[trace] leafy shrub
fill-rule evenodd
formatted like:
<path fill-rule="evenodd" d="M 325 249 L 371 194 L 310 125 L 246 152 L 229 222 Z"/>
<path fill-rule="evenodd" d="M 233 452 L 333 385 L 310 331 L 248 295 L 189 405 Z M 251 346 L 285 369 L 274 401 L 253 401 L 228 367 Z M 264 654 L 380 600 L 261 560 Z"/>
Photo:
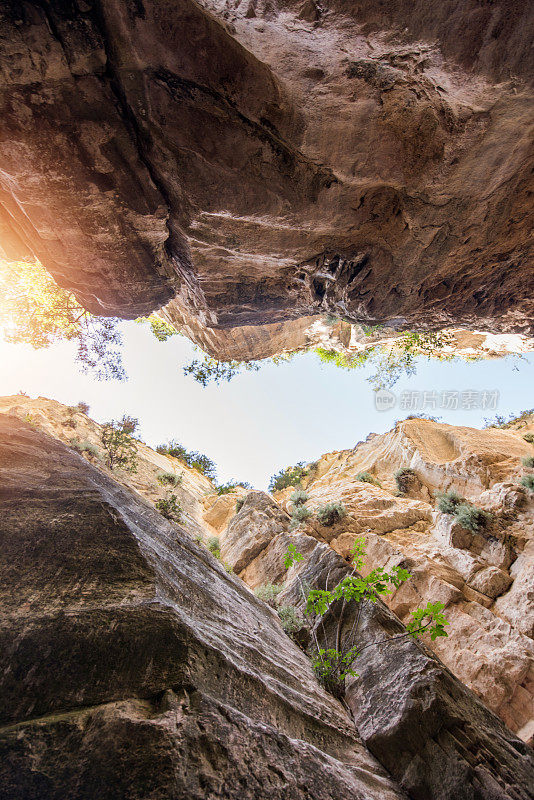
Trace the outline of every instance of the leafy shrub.
<path fill-rule="evenodd" d="M 296 489 L 292 494 L 290 498 L 291 503 L 295 506 L 302 505 L 308 500 L 308 493 L 301 489 Z"/>
<path fill-rule="evenodd" d="M 291 514 L 291 518 L 299 522 L 303 522 L 312 516 L 312 512 L 303 505 L 298 505 L 293 508 Z"/>
<path fill-rule="evenodd" d="M 346 628 L 345 635 L 339 636 L 344 630 L 343 621 L 348 609 L 362 602 L 374 602 L 398 588 L 411 577 L 409 572 L 400 566 L 394 566 L 389 573 L 382 567 L 375 568 L 366 576 L 362 576 L 365 554 L 365 541 L 360 537 L 355 540 L 351 555 L 353 570 L 331 589 L 309 589 L 297 576 L 303 596 L 306 600 L 304 613 L 312 638 L 312 665 L 316 675 L 326 689 L 338 697 L 343 697 L 345 680 L 349 676 L 358 676 L 352 667 L 359 653 L 360 615 L 358 608 L 353 610 L 354 623 Z M 429 633 L 432 641 L 439 637 L 448 636 L 444 629 L 448 623 L 442 613 L 443 603 L 429 603 L 411 613 L 413 618 L 406 626 L 406 632 L 366 644 L 366 647 L 386 645 L 397 639 L 404 639 L 407 635 L 413 638 Z M 337 628 L 336 647 L 329 647 L 327 629 L 321 624 L 323 616 L 341 599 L 343 604 L 337 606 L 338 622 Z M 289 545 L 283 564 L 287 570 L 295 563 L 303 560 L 303 555 L 297 552 L 294 545 Z M 295 619 L 289 611 L 288 616 L 290 620 Z"/>
<path fill-rule="evenodd" d="M 458 523 L 471 532 L 475 533 L 482 529 L 489 521 L 491 515 L 487 512 L 464 501 L 455 507 L 454 515 Z"/>
<path fill-rule="evenodd" d="M 530 456 L 522 458 L 522 464 L 527 468 L 534 468 L 534 456 Z"/>
<path fill-rule="evenodd" d="M 528 474 L 530 475 L 526 475 L 521 478 L 521 485 L 530 491 L 534 492 L 534 475 L 532 474 Z"/>
<path fill-rule="evenodd" d="M 524 435 L 523 434 L 523 439 L 529 443 L 532 444 L 534 444 L 534 433 L 528 433 Z"/>
<path fill-rule="evenodd" d="M 283 587 L 277 584 L 262 584 L 255 589 L 254 593 L 258 598 L 272 607 L 275 608 L 277 604 L 276 599 Z"/>
<path fill-rule="evenodd" d="M 89 414 L 90 406 L 86 402 L 82 401 L 79 401 L 76 407 L 76 410 L 80 413 L 87 415 Z"/>
<path fill-rule="evenodd" d="M 208 538 L 206 545 L 208 550 L 218 559 L 220 559 L 220 540 L 217 536 L 212 536 Z"/>
<path fill-rule="evenodd" d="M 167 445 L 158 445 L 155 450 L 161 454 L 172 456 L 180 460 L 188 466 L 195 469 L 203 474 L 211 480 L 214 481 L 216 477 L 216 467 L 213 461 L 203 454 L 195 451 L 189 451 L 176 441 L 172 440 Z"/>
<path fill-rule="evenodd" d="M 511 413 L 508 418 L 508 419 L 501 415 L 497 415 L 493 418 L 485 418 L 485 423 L 484 428 L 509 428 L 515 425 L 523 426 L 530 421 L 530 417 L 534 415 L 534 408 L 522 411 L 518 414 Z"/>
<path fill-rule="evenodd" d="M 177 486 L 182 483 L 183 476 L 182 474 L 178 475 L 175 472 L 165 471 L 158 474 L 157 477 L 158 482 L 163 485 L 168 485 Z"/>
<path fill-rule="evenodd" d="M 336 523 L 346 516 L 346 510 L 344 506 L 341 502 L 330 502 L 316 512 L 317 519 L 323 526 L 330 526 Z"/>
<path fill-rule="evenodd" d="M 87 453 L 91 457 L 95 457 L 95 458 L 99 456 L 99 451 L 97 447 L 87 440 L 81 441 L 75 439 L 70 442 L 70 446 L 78 452 L 81 453 Z"/>
<path fill-rule="evenodd" d="M 455 514 L 457 507 L 464 502 L 464 498 L 459 495 L 459 494 L 453 489 L 443 493 L 438 493 L 437 497 L 438 499 L 438 508 L 442 513 L 451 514 Z"/>
<path fill-rule="evenodd" d="M 270 492 L 282 490 L 290 486 L 299 486 L 303 478 L 307 476 L 309 468 L 304 465 L 304 462 L 298 462 L 295 466 L 280 470 L 280 471 L 271 477 L 268 488 Z"/>
<path fill-rule="evenodd" d="M 398 493 L 404 494 L 408 491 L 413 479 L 417 477 L 415 471 L 410 468 L 400 468 L 394 473 L 394 477 L 396 482 Z"/>
<path fill-rule="evenodd" d="M 339 320 L 337 316 L 335 314 L 331 313 L 327 313 L 323 318 L 325 323 L 330 326 L 332 326 L 336 325 Z"/>
<path fill-rule="evenodd" d="M 133 473 L 137 471 L 137 448 L 131 436 L 133 419 L 124 416 L 119 422 L 112 421 L 104 425 L 101 435 L 101 440 L 105 453 L 107 466 L 112 470 L 116 467 L 120 467 L 126 471 Z"/>
<path fill-rule="evenodd" d="M 287 635 L 292 636 L 303 627 L 303 622 L 298 613 L 295 607 L 287 605 L 278 607 L 277 612 L 283 629 Z"/>
<path fill-rule="evenodd" d="M 228 483 L 217 486 L 216 491 L 218 495 L 222 495 L 230 493 L 235 492 L 236 488 L 238 484 L 234 482 L 228 482 Z"/>
<path fill-rule="evenodd" d="M 236 513 L 238 513 L 241 509 L 245 501 L 245 498 L 238 498 L 235 505 Z"/>
<path fill-rule="evenodd" d="M 234 574 L 234 570 L 233 566 L 232 566 L 226 562 L 223 562 L 224 569 L 225 569 L 227 573 L 232 574 Z"/>
<path fill-rule="evenodd" d="M 367 483 L 373 484 L 380 487 L 381 485 L 379 481 L 370 473 L 366 471 L 356 474 L 356 480 Z"/>
<path fill-rule="evenodd" d="M 123 432 L 131 436 L 135 433 L 138 428 L 139 424 L 139 420 L 128 415 L 124 415 L 119 422 L 120 427 Z"/>
<path fill-rule="evenodd" d="M 180 504 L 177 500 L 177 496 L 173 493 L 169 493 L 167 497 L 159 500 L 155 504 L 155 506 L 160 513 L 168 520 L 176 522 L 180 521 L 182 510 Z"/>

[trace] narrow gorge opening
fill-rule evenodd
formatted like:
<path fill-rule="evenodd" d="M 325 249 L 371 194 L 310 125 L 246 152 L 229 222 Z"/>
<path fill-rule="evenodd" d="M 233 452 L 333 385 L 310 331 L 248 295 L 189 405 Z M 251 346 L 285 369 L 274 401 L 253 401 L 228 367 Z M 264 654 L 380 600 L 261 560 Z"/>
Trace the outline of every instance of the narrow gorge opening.
<path fill-rule="evenodd" d="M 350 800 L 530 800 L 534 792 L 534 271 L 532 267 L 534 9 L 528 4 L 478 2 L 333 4 L 162 0 L 63 2 L 7 2 L 0 12 L 0 355 L 2 366 L 0 393 L 0 794 L 8 800 Z"/>

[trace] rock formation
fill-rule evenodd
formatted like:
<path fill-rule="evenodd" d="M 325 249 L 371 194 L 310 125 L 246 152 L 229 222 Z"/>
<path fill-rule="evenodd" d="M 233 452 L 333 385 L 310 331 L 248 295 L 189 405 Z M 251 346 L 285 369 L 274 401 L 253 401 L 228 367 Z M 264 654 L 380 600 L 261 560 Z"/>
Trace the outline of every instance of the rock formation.
<path fill-rule="evenodd" d="M 284 634 L 275 614 L 203 549 L 132 493 L 119 486 L 66 447 L 13 416 L 0 415 L 2 536 L 0 581 L 2 609 L 0 660 L 1 664 L 0 783 L 4 800 L 123 798 L 236 798 L 283 797 L 400 800 L 406 796 L 360 741 L 343 707 L 316 684 L 308 659 Z M 508 756 L 520 771 L 526 767 L 525 755 L 511 743 Z"/>
<path fill-rule="evenodd" d="M 0 239 L 7 258 L 38 257 L 62 285 L 73 289 L 83 304 L 95 312 L 132 318 L 167 303 L 167 317 L 200 329 L 281 323 L 330 309 L 356 320 L 424 327 L 462 326 L 493 331 L 532 332 L 533 275 L 530 267 L 532 216 L 532 49 L 534 10 L 531 3 L 444 0 L 440 3 L 394 1 L 385 9 L 373 2 L 287 3 L 174 0 L 55 2 L 6 0 L 0 12 L 0 169 Z"/>
<path fill-rule="evenodd" d="M 534 761 L 529 747 L 507 730 L 492 710 L 525 740 L 532 736 L 533 653 L 532 634 L 532 503 L 517 486 L 518 457 L 533 449 L 522 437 L 534 428 L 528 416 L 514 428 L 478 431 L 419 420 L 404 421 L 388 434 L 373 436 L 352 450 L 323 457 L 306 480 L 311 510 L 333 499 L 344 501 L 349 515 L 336 525 L 324 528 L 314 519 L 291 532 L 287 489 L 274 499 L 258 491 L 217 495 L 211 482 L 191 468 L 138 442 L 138 473 L 108 470 L 99 457 L 86 452 L 85 459 L 62 445 L 80 437 L 99 447 L 101 425 L 50 400 L 14 396 L 0 401 L 2 541 L 3 666 L 0 777 L 6 798 L 179 797 L 246 797 L 375 798 L 528 800 L 534 784 Z M 344 557 L 358 533 L 366 538 L 369 567 L 403 564 L 413 577 L 383 604 L 364 608 L 362 638 L 368 643 L 400 633 L 410 611 L 430 599 L 445 603 L 449 637 L 428 645 L 402 640 L 379 652 L 370 647 L 358 661 L 359 678 L 348 684 L 346 698 L 358 731 L 379 766 L 355 734 L 346 711 L 315 682 L 308 659 L 283 632 L 275 613 L 249 591 L 265 583 L 281 584 L 281 603 L 302 607 L 299 578 L 317 587 L 340 579 L 349 570 Z M 436 489 L 452 486 L 494 513 L 491 529 L 476 537 L 432 509 Z M 184 508 L 183 525 L 170 524 L 152 506 L 163 493 L 156 476 L 163 470 L 184 473 L 176 491 Z M 405 495 L 395 496 L 392 469 L 410 464 L 417 476 Z M 215 533 L 221 538 L 221 559 L 241 576 L 230 576 L 200 543 Z M 294 543 L 305 560 L 287 572 L 282 562 L 289 543 Z M 355 479 L 362 469 L 371 470 L 382 487 Z"/>

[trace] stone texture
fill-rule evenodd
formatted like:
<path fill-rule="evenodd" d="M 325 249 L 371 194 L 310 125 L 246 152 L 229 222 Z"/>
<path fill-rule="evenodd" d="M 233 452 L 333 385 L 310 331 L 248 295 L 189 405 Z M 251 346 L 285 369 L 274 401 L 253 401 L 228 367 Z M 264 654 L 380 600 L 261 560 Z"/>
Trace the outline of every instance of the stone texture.
<path fill-rule="evenodd" d="M 275 614 L 205 551 L 140 499 L 45 434 L 6 414 L 0 416 L 0 503 L 2 507 L 0 562 L 0 595 L 3 613 L 0 628 L 0 783 L 5 800 L 141 798 L 281 798 L 399 800 L 405 797 L 358 739 L 344 708 L 318 686 L 306 657 L 283 632 Z"/>
<path fill-rule="evenodd" d="M 532 503 L 519 486 L 520 456 L 532 451 L 521 436 L 533 426 L 527 420 L 514 429 L 477 431 L 420 420 L 408 420 L 387 434 L 372 437 L 352 450 L 324 456 L 306 490 L 310 496 L 307 505 L 313 510 L 333 499 L 344 502 L 349 515 L 331 527 L 320 526 L 312 517 L 296 545 L 308 556 L 314 540 L 328 543 L 344 557 L 350 552 L 356 535 L 366 538 L 369 567 L 403 564 L 413 577 L 388 599 L 389 607 L 405 622 L 413 609 L 428 601 L 443 601 L 450 624 L 448 637 L 430 644 L 441 660 L 517 733 L 529 740 L 534 716 L 534 605 L 531 545 L 534 535 L 534 514 Z M 137 474 L 107 471 L 100 459 L 94 462 L 100 469 L 153 504 L 167 493 L 157 481 L 157 473 L 168 469 L 184 476 L 175 491 L 183 508 L 182 527 L 192 538 L 206 542 L 209 535 L 220 537 L 223 559 L 253 589 L 264 583 L 281 583 L 284 579 L 283 556 L 290 540 L 287 515 L 264 493 L 251 492 L 252 514 L 235 512 L 235 498 L 247 495 L 246 489 L 219 497 L 208 479 L 173 458 L 162 456 L 138 441 L 139 465 Z M 32 420 L 32 424 L 68 444 L 74 436 L 100 446 L 100 426 L 83 414 L 71 414 L 66 407 L 53 401 L 16 396 L 0 399 L 0 409 Z M 435 491 L 449 485 L 469 490 L 472 501 L 492 512 L 494 521 L 486 531 L 476 535 L 455 524 L 452 517 L 433 511 Z M 415 464 L 427 500 L 397 497 L 393 473 L 400 466 Z M 354 479 L 363 469 L 376 472 L 383 489 Z M 292 487 L 277 495 L 283 510 L 288 508 Z M 449 451 L 442 442 L 457 442 Z M 449 452 L 457 458 L 449 462 L 444 458 Z M 481 479 L 491 487 L 481 491 Z"/>
<path fill-rule="evenodd" d="M 533 452 L 522 436 L 534 427 L 533 419 L 529 416 L 505 429 L 489 428 L 482 431 L 419 419 L 405 420 L 383 435 L 372 435 L 351 450 L 324 455 L 306 483 L 307 505 L 312 511 L 332 500 L 344 503 L 348 515 L 331 529 L 322 529 L 312 518 L 304 529 L 307 534 L 327 543 L 345 558 L 349 554 L 356 536 L 365 536 L 368 556 L 368 568 L 403 565 L 413 577 L 387 598 L 387 604 L 403 622 L 409 621 L 411 611 L 428 601 L 442 601 L 446 608 L 448 637 L 428 644 L 455 675 L 468 686 L 513 730 L 530 740 L 534 718 L 534 686 L 531 673 L 534 668 L 532 569 L 531 543 L 534 537 L 534 498 L 518 484 L 522 473 L 521 458 Z M 453 488 L 493 515 L 485 529 L 474 533 L 457 524 L 453 516 L 435 511 L 437 491 Z M 398 496 L 393 474 L 400 467 L 412 467 L 427 497 L 417 500 L 405 495 Z M 364 470 L 372 473 L 382 487 L 358 481 L 355 477 Z M 283 505 L 291 489 L 276 495 Z"/>
<path fill-rule="evenodd" d="M 529 747 L 508 731 L 500 720 L 493 714 L 434 657 L 424 645 L 405 638 L 403 625 L 381 602 L 364 605 L 359 617 L 360 635 L 358 639 L 360 654 L 355 665 L 360 677 L 349 680 L 345 697 L 360 733 L 369 746 L 414 800 L 450 800 L 508 798 L 529 798 L 534 786 L 534 757 Z M 299 550 L 308 538 L 306 557 L 286 573 L 283 591 L 278 596 L 278 603 L 304 607 L 302 586 L 317 588 L 332 587 L 351 571 L 346 562 L 327 545 L 301 533 L 288 536 Z M 335 605 L 315 629 L 321 645 L 335 647 L 340 607 Z M 342 638 L 352 629 L 355 611 L 348 605 L 344 612 L 341 629 Z M 284 541 L 288 534 L 281 534 L 270 543 L 268 550 L 275 548 L 277 540 Z M 397 641 L 389 641 L 395 636 L 404 637 Z"/>
<path fill-rule="evenodd" d="M 274 537 L 286 529 L 289 521 L 288 515 L 275 503 L 269 495 L 263 492 L 250 492 L 245 498 L 242 508 L 231 520 L 221 542 L 221 555 L 223 560 L 232 566 L 235 572 L 239 573 L 247 567 L 267 546 Z"/>
<path fill-rule="evenodd" d="M 1 168 L 0 229 L 3 248 L 9 258 L 37 256 L 62 285 L 72 288 L 88 309 L 131 318 L 171 301 L 165 313 L 179 323 L 189 320 L 201 330 L 277 323 L 334 309 L 354 320 L 425 326 L 459 325 L 493 331 L 532 331 L 533 290 L 529 236 L 532 226 L 532 5 L 500 0 L 486 5 L 475 0 L 389 4 L 387 12 L 371 1 L 355 4 L 336 2 L 327 9 L 316 3 L 230 3 L 225 0 L 176 0 L 171 7 L 163 0 L 72 3 L 4 2 L 0 22 L 0 164 Z"/>

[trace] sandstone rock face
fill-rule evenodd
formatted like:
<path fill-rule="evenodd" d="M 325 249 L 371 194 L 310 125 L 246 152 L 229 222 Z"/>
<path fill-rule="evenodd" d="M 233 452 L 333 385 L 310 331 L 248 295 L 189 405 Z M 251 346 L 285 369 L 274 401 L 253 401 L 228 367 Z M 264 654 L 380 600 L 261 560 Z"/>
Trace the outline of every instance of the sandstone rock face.
<path fill-rule="evenodd" d="M 531 4 L 446 0 L 438 4 L 396 2 L 383 9 L 373 2 L 320 4 L 176 0 L 171 6 L 163 0 L 66 3 L 4 2 L 0 20 L 1 185 L 0 226 L 2 245 L 9 258 L 37 256 L 62 285 L 72 288 L 85 306 L 98 313 L 133 317 L 169 302 L 168 316 L 196 321 L 201 328 L 272 324 L 332 309 L 355 320 L 435 327 L 453 324 L 496 331 L 532 332 L 533 286 L 529 237 L 532 226 L 532 47 L 534 12 Z"/>
<path fill-rule="evenodd" d="M 333 500 L 344 503 L 348 516 L 328 529 L 321 529 L 312 518 L 303 530 L 310 535 L 326 542 L 343 556 L 348 556 L 356 536 L 365 536 L 369 568 L 404 565 L 413 576 L 387 599 L 388 606 L 406 623 L 410 618 L 410 611 L 429 601 L 441 601 L 446 607 L 448 637 L 429 644 L 443 662 L 521 737 L 529 742 L 534 734 L 534 660 L 533 619 L 534 611 L 532 545 L 534 537 L 534 498 L 520 487 L 521 457 L 532 454 L 532 446 L 522 438 L 534 425 L 529 417 L 513 428 L 477 430 L 446 425 L 426 420 L 407 420 L 385 435 L 372 435 L 353 449 L 323 456 L 306 485 L 307 507 L 312 511 Z M 457 523 L 452 515 L 435 512 L 435 493 L 452 487 L 492 514 L 490 525 L 475 534 Z M 393 474 L 400 467 L 411 467 L 428 495 L 426 502 L 397 494 Z M 358 474 L 369 471 L 382 486 L 358 481 Z M 284 505 L 291 488 L 277 495 Z"/>
<path fill-rule="evenodd" d="M 281 508 L 265 493 L 242 490 L 219 496 L 208 479 L 171 457 L 160 455 L 138 441 L 138 473 L 107 470 L 101 459 L 88 459 L 104 472 L 152 504 L 167 494 L 156 476 L 166 470 L 182 476 L 181 484 L 173 489 L 182 507 L 181 527 L 192 538 L 205 543 L 210 535 L 220 537 L 222 561 L 233 568 L 250 588 L 284 581 L 283 555 L 292 540 L 307 558 L 315 541 L 326 542 L 344 557 L 350 552 L 356 535 L 366 537 L 369 567 L 404 564 L 414 576 L 388 599 L 389 606 L 404 622 L 410 618 L 410 611 L 428 600 L 445 603 L 449 636 L 431 645 L 442 661 L 521 737 L 529 741 L 534 734 L 534 617 L 533 570 L 534 510 L 518 483 L 520 456 L 530 454 L 532 446 L 522 438 L 533 426 L 479 431 L 434 423 L 427 420 L 408 420 L 386 435 L 374 436 L 351 451 L 323 456 L 307 489 L 310 498 L 306 505 L 313 511 L 333 499 L 342 501 L 349 515 L 329 528 L 311 518 L 304 528 L 307 535 L 287 532 L 290 488 L 277 495 Z M 16 396 L 0 399 L 0 410 L 14 414 L 68 444 L 74 439 L 86 440 L 101 448 L 99 423 L 54 401 Z M 456 523 L 454 517 L 434 511 L 435 491 L 452 486 L 467 494 L 474 503 L 493 512 L 493 523 L 485 533 L 474 534 Z M 426 500 L 395 496 L 394 470 L 413 464 Z M 360 471 L 373 471 L 383 487 L 355 480 Z M 236 514 L 236 499 L 247 498 L 240 512 Z M 446 455 L 457 455 L 452 461 L 445 461 Z"/>
<path fill-rule="evenodd" d="M 3 613 L 0 628 L 0 783 L 5 800 L 106 799 L 264 798 L 400 800 L 406 796 L 360 742 L 343 707 L 317 685 L 308 660 L 283 632 L 275 614 L 208 554 L 141 500 L 57 442 L 12 416 L 0 415 L 2 538 L 0 573 L 0 595 Z"/>

